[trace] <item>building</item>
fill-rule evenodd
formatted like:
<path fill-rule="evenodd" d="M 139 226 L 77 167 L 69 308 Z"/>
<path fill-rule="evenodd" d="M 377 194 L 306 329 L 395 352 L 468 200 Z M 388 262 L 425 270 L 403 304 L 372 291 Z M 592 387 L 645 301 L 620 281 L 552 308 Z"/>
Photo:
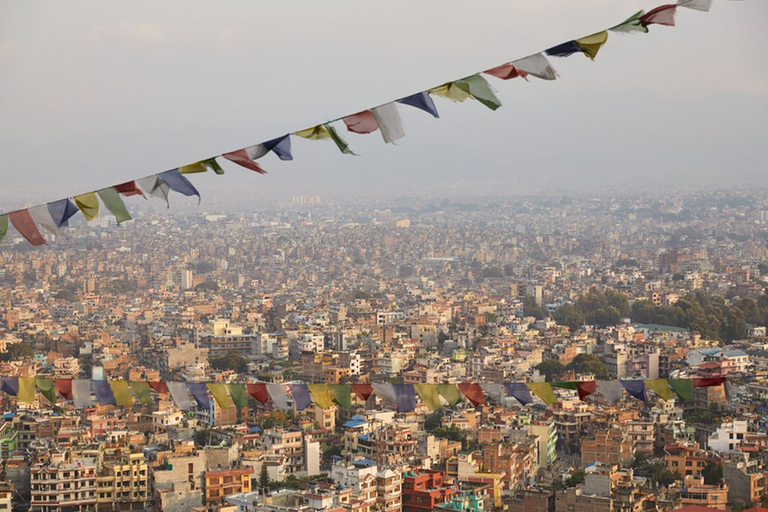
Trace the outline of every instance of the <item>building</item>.
<path fill-rule="evenodd" d="M 581 450 L 582 464 L 585 465 L 597 462 L 605 464 L 615 464 L 621 467 L 629 467 L 633 463 L 635 452 L 634 445 L 631 439 L 624 429 L 618 428 L 612 428 L 612 430 L 596 432 L 592 438 L 583 438 L 581 441 Z"/>
<path fill-rule="evenodd" d="M 556 445 L 558 438 L 557 430 L 555 422 L 550 419 L 550 421 L 533 423 L 530 428 L 533 435 L 538 436 L 539 468 L 547 468 L 551 463 L 555 461 L 557 457 L 556 450 Z"/>
<path fill-rule="evenodd" d="M 96 464 L 95 459 L 86 459 L 68 460 L 68 453 L 51 455 L 50 460 L 33 465 L 30 469 L 31 511 L 40 512 L 67 510 L 79 511 L 94 509 L 97 503 Z"/>
<path fill-rule="evenodd" d="M 692 477 L 685 477 L 684 486 L 680 493 L 680 503 L 684 506 L 690 505 L 708 507 L 721 507 L 725 508 L 728 500 L 728 483 L 712 484 L 704 484 L 704 477 Z"/>
<path fill-rule="evenodd" d="M 142 453 L 128 453 L 121 455 L 120 462 L 105 462 L 102 474 L 96 478 L 98 510 L 135 510 L 140 511 L 144 510 L 149 498 L 148 485 L 149 481 L 148 466 Z"/>
<path fill-rule="evenodd" d="M 254 472 L 252 466 L 247 468 L 227 469 L 209 471 L 205 473 L 204 477 L 205 481 L 204 488 L 205 504 L 223 503 L 226 496 L 242 493 L 247 493 L 251 492 L 251 479 Z"/>
<path fill-rule="evenodd" d="M 402 487 L 403 481 L 402 474 L 398 471 L 390 469 L 384 469 L 377 472 L 376 477 L 376 491 L 377 495 L 376 502 L 376 509 L 381 512 L 401 512 L 402 508 Z"/>
<path fill-rule="evenodd" d="M 437 505 L 450 501 L 459 490 L 454 486 L 446 484 L 442 472 L 431 470 L 421 470 L 417 472 L 413 471 L 406 472 L 403 479 L 403 507 L 402 512 L 432 512 Z"/>

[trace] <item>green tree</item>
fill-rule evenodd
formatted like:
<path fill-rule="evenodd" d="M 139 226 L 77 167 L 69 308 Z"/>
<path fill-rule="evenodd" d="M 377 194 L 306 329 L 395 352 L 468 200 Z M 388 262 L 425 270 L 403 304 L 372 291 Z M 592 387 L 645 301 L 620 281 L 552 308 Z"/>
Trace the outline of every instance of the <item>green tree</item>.
<path fill-rule="evenodd" d="M 195 442 L 197 446 L 202 447 L 206 446 L 210 443 L 211 435 L 212 430 L 208 428 L 204 428 L 196 431 L 194 437 L 195 435 Z"/>
<path fill-rule="evenodd" d="M 536 366 L 536 368 L 540 373 L 546 377 L 546 381 L 550 382 L 554 380 L 558 377 L 565 371 L 565 367 L 558 361 L 554 359 L 546 359 Z"/>
<path fill-rule="evenodd" d="M 259 484 L 262 489 L 269 488 L 270 486 L 270 480 L 266 464 L 262 462 Z"/>
<path fill-rule="evenodd" d="M 444 415 L 442 407 L 425 416 L 425 423 L 424 427 L 427 432 L 433 432 L 442 425 L 442 419 Z"/>
<path fill-rule="evenodd" d="M 26 358 L 30 358 L 34 356 L 34 351 L 30 345 L 26 343 L 15 343 L 7 345 L 5 353 L 0 354 L 0 361 L 18 361 Z"/>
<path fill-rule="evenodd" d="M 610 377 L 609 371 L 603 362 L 596 356 L 589 354 L 578 354 L 566 368 L 572 370 L 578 374 L 594 374 L 596 379 L 604 380 Z"/>
<path fill-rule="evenodd" d="M 532 316 L 538 320 L 545 319 L 546 313 L 542 307 L 538 305 L 535 298 L 531 295 L 526 295 L 523 301 L 523 312 L 524 316 Z"/>
<path fill-rule="evenodd" d="M 723 468 L 721 463 L 712 461 L 707 461 L 707 463 L 701 474 L 704 478 L 704 483 L 710 485 L 718 484 L 722 482 L 723 474 Z"/>
<path fill-rule="evenodd" d="M 570 303 L 566 303 L 555 310 L 552 315 L 557 324 L 567 326 L 572 332 L 575 331 L 586 324 L 586 318 L 583 312 L 574 304 Z"/>
<path fill-rule="evenodd" d="M 213 368 L 219 370 L 231 370 L 240 373 L 246 373 L 248 370 L 248 365 L 249 361 L 247 358 L 243 357 L 237 352 L 228 352 L 227 354 L 210 360 L 210 363 Z"/>
<path fill-rule="evenodd" d="M 573 472 L 571 476 L 565 481 L 565 487 L 574 487 L 581 483 L 585 480 L 586 470 L 580 469 Z"/>

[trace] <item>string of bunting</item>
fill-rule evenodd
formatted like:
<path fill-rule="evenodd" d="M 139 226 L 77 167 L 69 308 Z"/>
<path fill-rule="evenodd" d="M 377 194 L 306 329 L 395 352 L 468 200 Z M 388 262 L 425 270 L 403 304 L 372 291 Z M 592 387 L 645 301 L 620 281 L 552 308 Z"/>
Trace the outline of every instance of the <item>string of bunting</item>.
<path fill-rule="evenodd" d="M 678 0 L 676 4 L 663 5 L 646 12 L 641 10 L 621 23 L 610 28 L 587 36 L 565 42 L 541 52 L 488 69 L 360 112 L 345 116 L 254 145 L 212 157 L 167 171 L 44 204 L 7 213 L 0 214 L 0 241 L 6 236 L 10 224 L 33 246 L 45 245 L 46 241 L 40 231 L 39 225 L 57 237 L 73 215 L 80 211 L 88 222 L 99 216 L 101 203 L 114 215 L 118 224 L 132 219 L 122 198 L 135 195 L 148 196 L 163 199 L 170 208 L 169 192 L 173 191 L 188 196 L 201 196 L 186 175 L 210 171 L 224 175 L 224 170 L 216 158 L 222 158 L 261 174 L 267 173 L 258 161 L 271 152 L 282 161 L 292 161 L 291 135 L 310 140 L 331 140 L 343 154 L 356 155 L 332 124 L 342 121 L 350 133 L 369 134 L 378 130 L 385 143 L 393 143 L 406 135 L 398 106 L 404 105 L 423 110 L 438 119 L 439 114 L 432 98 L 433 94 L 458 102 L 472 99 L 495 111 L 502 104 L 483 74 L 504 80 L 520 77 L 526 79 L 530 76 L 545 80 L 555 80 L 558 75 L 547 57 L 567 57 L 580 52 L 593 61 L 608 39 L 609 32 L 618 33 L 648 32 L 650 25 L 674 26 L 677 8 L 681 7 L 708 12 L 713 0 Z"/>
<path fill-rule="evenodd" d="M 102 380 L 30 377 L 1 377 L 0 390 L 22 403 L 34 404 L 38 392 L 50 402 L 55 403 L 59 397 L 72 402 L 75 408 L 93 407 L 95 401 L 100 406 L 132 407 L 135 402 L 144 405 L 154 404 L 153 394 L 169 395 L 181 411 L 191 410 L 193 403 L 198 409 L 207 410 L 212 406 L 211 395 L 220 408 L 248 406 L 249 396 L 263 404 L 270 403 L 274 409 L 286 410 L 294 407 L 300 411 L 313 404 L 325 410 L 337 405 L 351 409 L 353 395 L 366 402 L 374 393 L 384 400 L 396 404 L 397 412 L 409 412 L 418 406 L 417 396 L 431 411 L 447 405 L 451 407 L 465 400 L 476 406 L 490 402 L 506 406 L 507 397 L 515 398 L 522 407 L 534 401 L 534 395 L 549 406 L 558 402 L 558 397 L 554 390 L 558 388 L 576 391 L 582 402 L 596 392 L 604 402 L 613 403 L 623 398 L 625 394 L 648 403 L 647 390 L 666 401 L 676 397 L 682 402 L 694 400 L 694 388 L 726 385 L 726 394 L 731 395 L 730 384 L 725 377 L 682 379 L 666 379 L 488 383 L 466 382 L 455 384 L 400 384 L 384 383 L 362 384 L 336 384 L 272 383 L 262 382 L 238 383 Z"/>

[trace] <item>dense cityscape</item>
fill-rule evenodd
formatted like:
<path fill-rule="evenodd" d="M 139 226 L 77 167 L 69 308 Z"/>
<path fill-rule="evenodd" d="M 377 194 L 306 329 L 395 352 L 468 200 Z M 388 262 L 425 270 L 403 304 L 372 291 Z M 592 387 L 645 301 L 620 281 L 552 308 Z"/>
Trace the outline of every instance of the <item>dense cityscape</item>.
<path fill-rule="evenodd" d="M 326 200 L 316 195 L 294 196 L 291 203 L 238 212 L 148 213 L 118 227 L 107 215 L 87 224 L 81 219 L 39 249 L 12 232 L 0 244 L 0 367 L 3 421 L 0 425 L 0 510 L 129 510 L 273 512 L 607 512 L 741 510 L 768 504 L 765 416 L 768 409 L 768 295 L 768 201 L 761 192 L 731 190 L 603 195 L 532 195 L 501 200 L 383 199 L 365 204 Z M 403 386 L 411 391 L 410 408 L 390 392 Z M 77 382 L 93 382 L 84 401 L 73 392 Z M 33 382 L 32 399 L 23 397 L 19 382 Z M 549 401 L 534 383 L 545 383 L 556 398 Z M 645 382 L 641 395 L 625 383 Z M 530 395 L 509 383 L 529 383 Z M 628 393 L 611 391 L 619 379 Z M 299 395 L 309 388 L 311 402 Z"/>

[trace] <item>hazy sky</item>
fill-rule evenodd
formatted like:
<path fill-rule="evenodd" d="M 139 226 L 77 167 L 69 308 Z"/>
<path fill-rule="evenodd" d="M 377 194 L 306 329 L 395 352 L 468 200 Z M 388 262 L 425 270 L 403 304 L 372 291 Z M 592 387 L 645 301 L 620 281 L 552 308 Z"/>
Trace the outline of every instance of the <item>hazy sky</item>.
<path fill-rule="evenodd" d="M 301 129 L 435 86 L 615 25 L 641 8 L 648 10 L 661 2 L 644 0 L 486 0 L 475 2 L 443 0 L 223 1 L 127 2 L 6 0 L 0 4 L 0 151 L 4 167 L 0 211 L 52 200 L 176 167 Z M 516 191 L 576 187 L 653 187 L 667 182 L 677 187 L 719 185 L 763 186 L 765 182 L 768 99 L 768 1 L 715 1 L 709 14 L 678 8 L 677 27 L 652 26 L 650 34 L 611 35 L 594 63 L 582 55 L 550 59 L 561 76 L 556 82 L 489 79 L 505 106 L 494 113 L 473 100 L 460 105 L 435 97 L 441 119 L 403 106 L 407 135 L 395 146 L 384 144 L 379 134 L 356 135 L 336 126 L 360 157 L 342 156 L 331 142 L 294 140 L 294 162 L 281 162 L 271 154 L 260 161 L 271 173 L 264 177 L 230 164 L 224 176 L 193 176 L 207 204 L 226 204 L 229 194 L 243 198 L 288 197 L 295 193 L 439 192 L 478 189 Z"/>

